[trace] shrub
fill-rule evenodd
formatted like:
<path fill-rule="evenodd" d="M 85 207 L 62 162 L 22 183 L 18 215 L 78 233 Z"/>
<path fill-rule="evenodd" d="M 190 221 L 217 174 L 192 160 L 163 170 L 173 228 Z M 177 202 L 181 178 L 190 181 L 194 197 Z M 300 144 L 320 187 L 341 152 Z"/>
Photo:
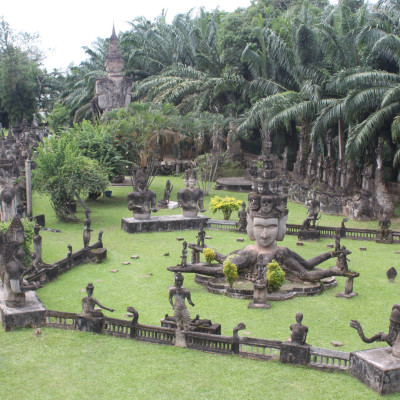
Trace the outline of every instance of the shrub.
<path fill-rule="evenodd" d="M 223 273 L 227 282 L 228 283 L 230 287 L 232 287 L 235 280 L 237 279 L 238 275 L 237 266 L 233 263 L 231 262 L 229 258 L 223 263 Z"/>
<path fill-rule="evenodd" d="M 204 248 L 203 251 L 203 253 L 207 262 L 207 263 L 211 263 L 215 258 L 215 253 L 212 249 L 208 248 Z"/>
<path fill-rule="evenodd" d="M 236 198 L 225 196 L 227 197 L 223 198 L 216 196 L 211 199 L 211 208 L 214 214 L 217 210 L 221 210 L 222 211 L 224 216 L 224 220 L 229 220 L 231 215 L 233 211 L 238 211 L 240 208 L 242 201 L 235 199 Z"/>
<path fill-rule="evenodd" d="M 276 260 L 272 260 L 267 266 L 268 271 L 267 272 L 267 277 L 268 285 L 269 289 L 273 292 L 278 291 L 279 289 L 282 285 L 285 279 L 285 273 L 282 269 L 278 262 Z"/>

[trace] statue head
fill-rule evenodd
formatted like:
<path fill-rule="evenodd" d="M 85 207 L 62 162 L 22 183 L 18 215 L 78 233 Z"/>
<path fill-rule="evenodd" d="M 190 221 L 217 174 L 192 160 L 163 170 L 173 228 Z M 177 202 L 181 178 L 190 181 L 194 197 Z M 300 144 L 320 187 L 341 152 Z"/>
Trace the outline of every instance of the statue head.
<path fill-rule="evenodd" d="M 145 190 L 147 183 L 147 178 L 146 174 L 142 169 L 138 169 L 135 175 L 135 190 L 141 190 L 141 191 Z"/>
<path fill-rule="evenodd" d="M 296 322 L 299 324 L 301 324 L 303 318 L 303 314 L 301 313 L 297 313 L 295 319 L 296 317 Z"/>
<path fill-rule="evenodd" d="M 261 203 L 261 196 L 256 192 L 250 192 L 248 196 L 248 201 L 249 207 L 251 211 L 258 211 L 260 207 Z"/>
<path fill-rule="evenodd" d="M 24 226 L 23 226 L 20 218 L 17 214 L 13 219 L 6 233 L 6 239 L 21 244 L 24 242 L 25 238 Z"/>
<path fill-rule="evenodd" d="M 197 174 L 196 170 L 192 169 L 189 169 L 185 171 L 184 176 L 184 182 L 187 187 L 191 189 L 192 189 L 196 186 L 197 182 Z"/>
<path fill-rule="evenodd" d="M 179 271 L 177 274 L 176 272 L 175 279 L 175 286 L 179 288 L 182 287 L 184 279 L 184 277 Z"/>
<path fill-rule="evenodd" d="M 92 297 L 94 289 L 94 287 L 92 283 L 88 283 L 86 287 L 86 291 L 88 295 L 88 297 Z"/>

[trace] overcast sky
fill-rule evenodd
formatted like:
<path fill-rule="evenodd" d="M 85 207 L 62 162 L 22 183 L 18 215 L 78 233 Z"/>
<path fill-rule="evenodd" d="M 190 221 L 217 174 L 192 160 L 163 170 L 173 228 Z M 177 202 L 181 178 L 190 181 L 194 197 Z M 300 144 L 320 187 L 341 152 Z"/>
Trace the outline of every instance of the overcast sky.
<path fill-rule="evenodd" d="M 137 17 L 144 16 L 148 19 L 152 20 L 161 14 L 163 7 L 167 12 L 168 22 L 178 13 L 184 13 L 193 8 L 197 9 L 202 6 L 209 11 L 219 7 L 220 10 L 233 11 L 239 7 L 246 7 L 250 6 L 250 0 L 173 0 L 166 1 L 154 0 L 96 0 L 71 0 L 64 2 L 53 0 L 3 0 L 0 9 L 0 13 L 5 19 L 13 30 L 39 34 L 41 39 L 40 48 L 45 51 L 47 58 L 44 62 L 44 66 L 50 71 L 54 68 L 64 70 L 72 62 L 76 65 L 86 58 L 82 46 L 90 46 L 98 37 L 105 38 L 111 36 L 113 21 L 117 32 L 129 30 L 129 26 L 125 21 L 131 21 Z"/>

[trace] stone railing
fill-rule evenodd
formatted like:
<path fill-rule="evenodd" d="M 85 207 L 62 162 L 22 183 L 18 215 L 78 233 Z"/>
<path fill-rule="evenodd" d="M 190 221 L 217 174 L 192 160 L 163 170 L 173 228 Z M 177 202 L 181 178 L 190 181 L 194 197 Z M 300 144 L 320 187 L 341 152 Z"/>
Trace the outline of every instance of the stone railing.
<path fill-rule="evenodd" d="M 351 228 L 345 228 L 345 229 L 333 227 L 321 226 L 317 226 L 316 228 L 320 233 L 320 237 L 331 238 L 335 238 L 337 232 L 340 232 L 341 238 L 364 241 L 376 241 L 378 230 Z M 236 221 L 215 220 L 209 219 L 207 227 L 211 229 L 230 231 L 237 231 Z M 296 224 L 287 224 L 287 228 L 286 235 L 298 235 L 302 225 Z M 400 243 L 400 232 L 392 231 L 393 239 L 393 243 Z"/>
<path fill-rule="evenodd" d="M 308 365 L 313 368 L 331 370 L 347 371 L 350 366 L 350 353 L 332 350 L 325 349 L 321 348 L 311 347 L 310 350 L 310 361 Z"/>
<path fill-rule="evenodd" d="M 227 354 L 232 354 L 232 350 L 233 338 L 225 336 L 196 332 L 185 332 L 186 343 L 188 348 L 190 348 L 208 352 Z"/>
<path fill-rule="evenodd" d="M 35 281 L 44 284 L 51 281 L 56 279 L 59 275 L 79 265 L 93 261 L 97 256 L 95 251 L 102 248 L 105 253 L 107 249 L 103 249 L 103 245 L 102 241 L 97 241 L 91 245 L 86 248 L 83 248 L 77 251 L 72 253 L 70 257 L 64 258 L 52 264 L 42 268 L 38 271 L 31 274 L 26 278 L 29 282 Z"/>
<path fill-rule="evenodd" d="M 135 331 L 134 338 L 139 341 L 149 342 L 153 343 L 169 345 L 174 345 L 175 337 L 175 330 L 170 328 L 159 327 L 140 324 L 135 325 Z"/>
<path fill-rule="evenodd" d="M 75 330 L 75 320 L 78 314 L 58 311 L 46 310 L 45 313 L 45 320 L 44 325 L 50 327 L 60 329 L 71 330 Z"/>
<path fill-rule="evenodd" d="M 282 342 L 280 341 L 247 337 L 241 337 L 239 344 L 239 355 L 246 358 L 266 360 L 273 359 L 279 359 L 280 353 L 280 346 Z"/>

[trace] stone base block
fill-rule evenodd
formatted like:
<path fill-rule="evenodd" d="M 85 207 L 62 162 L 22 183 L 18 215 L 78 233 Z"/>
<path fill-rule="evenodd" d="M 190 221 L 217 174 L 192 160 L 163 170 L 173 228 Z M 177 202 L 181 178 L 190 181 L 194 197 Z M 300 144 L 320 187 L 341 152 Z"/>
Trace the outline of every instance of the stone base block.
<path fill-rule="evenodd" d="M 320 231 L 312 229 L 310 230 L 300 230 L 298 234 L 298 239 L 301 240 L 319 240 L 320 238 Z"/>
<path fill-rule="evenodd" d="M 168 216 L 152 217 L 146 220 L 138 220 L 132 217 L 122 219 L 121 224 L 123 230 L 129 233 L 154 232 L 161 231 L 187 230 L 192 229 L 199 229 L 200 225 L 202 224 L 206 225 L 209 218 L 202 215 L 199 215 L 195 217 L 184 217 L 181 215 L 170 215 Z"/>
<path fill-rule="evenodd" d="M 335 297 L 350 299 L 351 298 L 358 295 L 358 293 L 356 292 L 347 293 L 345 292 L 341 292 L 337 294 L 336 295 Z"/>
<path fill-rule="evenodd" d="M 37 327 L 41 326 L 44 320 L 45 308 L 35 291 L 29 291 L 25 293 L 26 299 L 25 306 L 20 308 L 10 308 L 5 305 L 3 288 L 0 286 L 0 316 L 3 328 L 8 331 L 18 328 L 29 327 Z"/>
<path fill-rule="evenodd" d="M 93 318 L 81 316 L 77 316 L 75 320 L 75 323 L 76 329 L 85 332 L 92 332 L 96 333 L 101 334 L 103 326 L 103 318 Z"/>
<path fill-rule="evenodd" d="M 354 352 L 350 354 L 350 374 L 359 380 L 367 386 L 382 395 L 390 393 L 395 393 L 400 391 L 400 359 L 393 356 L 391 347 L 382 347 L 384 348 L 379 348 Z"/>
<path fill-rule="evenodd" d="M 263 309 L 267 309 L 271 308 L 271 305 L 267 302 L 263 303 L 259 303 L 253 302 L 248 304 L 248 308 L 254 308 Z"/>
<path fill-rule="evenodd" d="M 88 252 L 88 255 L 92 263 L 98 264 L 105 260 L 107 257 L 107 249 L 105 248 L 96 248 L 98 249 L 93 249 Z"/>
<path fill-rule="evenodd" d="M 280 362 L 289 364 L 298 365 L 307 365 L 310 360 L 310 347 L 307 345 L 301 345 L 293 344 L 290 342 L 285 342 L 281 344 L 280 355 Z"/>

